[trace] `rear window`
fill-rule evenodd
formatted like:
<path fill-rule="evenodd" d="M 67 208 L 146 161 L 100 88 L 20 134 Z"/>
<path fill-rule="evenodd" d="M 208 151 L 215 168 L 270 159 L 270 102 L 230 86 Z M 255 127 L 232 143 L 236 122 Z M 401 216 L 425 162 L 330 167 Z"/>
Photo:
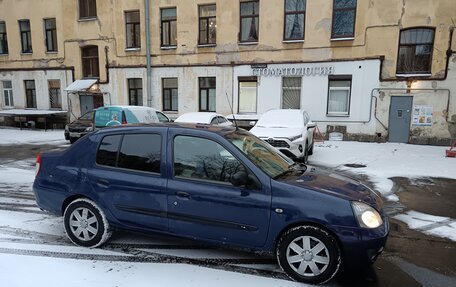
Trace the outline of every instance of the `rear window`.
<path fill-rule="evenodd" d="M 98 149 L 96 162 L 100 165 L 147 172 L 160 173 L 161 153 L 161 136 L 157 134 L 127 134 L 123 136 L 121 135 L 105 136 L 102 141 Z"/>
<path fill-rule="evenodd" d="M 104 109 L 100 109 L 95 111 L 94 123 L 95 127 L 101 127 L 112 126 L 121 125 L 123 119 L 122 118 L 122 111 L 120 110 Z"/>

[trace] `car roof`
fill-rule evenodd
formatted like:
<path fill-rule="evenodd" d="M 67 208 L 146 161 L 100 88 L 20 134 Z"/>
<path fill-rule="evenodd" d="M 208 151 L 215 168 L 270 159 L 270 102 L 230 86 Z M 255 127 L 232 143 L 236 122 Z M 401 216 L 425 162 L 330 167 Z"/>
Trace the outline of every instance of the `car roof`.
<path fill-rule="evenodd" d="M 136 110 L 152 110 L 157 111 L 155 108 L 142 106 L 138 106 L 120 105 L 110 105 L 106 106 L 103 106 L 96 109 L 97 110 L 110 109 L 108 108 L 120 109 L 125 110 L 123 109 Z"/>
<path fill-rule="evenodd" d="M 95 132 L 96 134 L 115 133 L 122 131 L 128 132 L 129 131 L 140 131 L 144 132 L 152 128 L 180 128 L 184 129 L 204 131 L 222 135 L 222 136 L 230 133 L 237 132 L 244 134 L 249 132 L 242 129 L 237 129 L 232 126 L 220 126 L 207 124 L 193 123 L 182 123 L 170 122 L 162 123 L 158 122 L 156 123 L 152 123 L 146 124 L 142 123 L 136 124 L 129 124 L 104 128 L 99 130 Z"/>
<path fill-rule="evenodd" d="M 176 119 L 175 122 L 196 123 L 210 123 L 213 118 L 217 116 L 223 116 L 214 112 L 190 112 L 188 113 L 183 114 Z"/>

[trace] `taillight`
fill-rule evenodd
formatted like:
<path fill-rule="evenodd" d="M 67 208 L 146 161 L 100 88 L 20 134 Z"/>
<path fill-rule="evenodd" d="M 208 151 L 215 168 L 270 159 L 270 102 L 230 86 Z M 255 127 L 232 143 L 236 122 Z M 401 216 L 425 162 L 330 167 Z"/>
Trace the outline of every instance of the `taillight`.
<path fill-rule="evenodd" d="M 41 157 L 41 153 L 38 153 L 36 160 L 35 172 L 35 176 L 37 176 L 39 174 L 41 165 L 42 158 Z"/>
<path fill-rule="evenodd" d="M 124 119 L 122 122 L 122 125 L 126 125 L 127 123 Z"/>

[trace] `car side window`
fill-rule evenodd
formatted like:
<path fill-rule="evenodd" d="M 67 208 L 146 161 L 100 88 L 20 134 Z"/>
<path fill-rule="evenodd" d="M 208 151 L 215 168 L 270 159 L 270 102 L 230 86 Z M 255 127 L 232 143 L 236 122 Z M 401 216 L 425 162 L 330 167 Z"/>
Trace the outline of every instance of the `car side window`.
<path fill-rule="evenodd" d="M 176 136 L 174 140 L 174 176 L 179 177 L 212 181 L 234 185 L 234 180 L 241 175 L 248 178 L 248 172 L 242 163 L 238 160 L 228 151 L 223 147 L 214 141 L 208 139 L 189 136 Z M 255 178 L 255 188 L 258 188 L 259 182 Z"/>
<path fill-rule="evenodd" d="M 217 125 L 218 124 L 217 117 L 215 117 L 211 120 L 210 124 L 215 125 Z"/>
<path fill-rule="evenodd" d="M 160 173 L 161 151 L 161 136 L 157 134 L 126 134 L 123 139 L 120 150 L 118 162 L 118 167 L 134 170 L 158 173 Z"/>
<path fill-rule="evenodd" d="M 169 120 L 167 116 L 166 116 L 162 113 L 157 111 L 156 113 L 159 120 L 159 122 L 169 122 Z"/>
<path fill-rule="evenodd" d="M 109 136 L 105 136 L 102 140 L 97 152 L 96 160 L 97 164 L 114 167 L 116 166 L 117 154 L 119 146 L 120 141 L 122 136 L 120 135 L 111 135 Z"/>
<path fill-rule="evenodd" d="M 225 118 L 218 116 L 217 119 L 218 117 L 218 122 L 221 124 L 226 122 Z"/>

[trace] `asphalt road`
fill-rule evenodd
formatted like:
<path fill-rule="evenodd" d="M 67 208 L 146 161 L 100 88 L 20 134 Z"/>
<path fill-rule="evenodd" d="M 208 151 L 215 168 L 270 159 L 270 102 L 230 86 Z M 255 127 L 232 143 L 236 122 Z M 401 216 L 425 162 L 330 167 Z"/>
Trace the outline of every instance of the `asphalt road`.
<path fill-rule="evenodd" d="M 339 275 L 330 286 L 445 286 L 456 286 L 456 242 L 426 235 L 417 231 L 411 230 L 402 222 L 392 219 L 390 235 L 384 252 L 373 265 L 365 270 Z M 115 251 L 126 255 L 116 255 L 78 254 L 72 253 L 4 248 L 0 247 L 0 253 L 62 258 L 155 263 L 182 263 L 235 272 L 288 280 L 276 263 L 275 258 L 255 255 L 237 250 L 223 249 L 177 238 L 164 238 L 160 236 L 146 237 L 139 235 L 117 232 L 103 249 Z M 433 178 L 414 180 L 405 178 L 393 178 L 400 203 L 386 202 L 386 209 L 391 216 L 410 209 L 434 215 L 456 218 L 456 180 Z M 37 208 L 32 191 L 29 186 L 11 186 L 0 183 L 0 210 L 22 213 L 32 216 L 41 216 L 53 224 L 60 224 L 61 219 L 44 213 Z M 0 235 L 11 236 L 11 239 L 2 239 L 2 243 L 9 240 L 16 243 L 72 246 L 64 235 L 62 226 L 62 235 L 48 234 L 4 226 L 0 226 Z M 20 145 L 22 146 L 0 146 L 0 165 L 13 165 L 17 161 L 25 161 L 32 163 L 38 151 L 63 149 L 67 147 Z M 368 185 L 371 185 L 366 178 L 353 175 Z"/>

